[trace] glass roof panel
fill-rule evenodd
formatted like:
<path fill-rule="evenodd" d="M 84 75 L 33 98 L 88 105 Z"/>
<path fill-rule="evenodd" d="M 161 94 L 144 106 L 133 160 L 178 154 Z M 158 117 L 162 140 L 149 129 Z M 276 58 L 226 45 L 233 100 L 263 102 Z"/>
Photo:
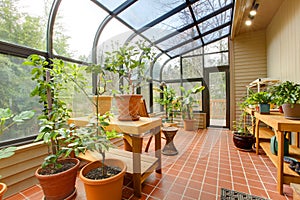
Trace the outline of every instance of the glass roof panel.
<path fill-rule="evenodd" d="M 193 23 L 193 20 L 188 9 L 188 8 L 185 9 L 179 12 L 164 20 L 158 24 L 150 28 L 144 32 L 142 33 L 151 40 L 154 41 L 156 41 L 161 38 L 168 35 L 169 34 L 176 31 L 181 28 L 189 24 Z"/>
<path fill-rule="evenodd" d="M 57 15 L 54 26 L 54 43 L 53 45 L 55 54 L 78 59 L 86 58 L 90 58 L 93 43 L 96 32 L 99 26 L 104 19 L 108 13 L 90 1 L 72 1 L 62 1 L 59 7 Z M 67 48 L 61 49 L 62 42 L 63 43 L 67 44 Z M 62 32 L 66 36 L 60 39 Z"/>
<path fill-rule="evenodd" d="M 204 43 L 208 43 L 212 41 L 216 40 L 224 36 L 229 35 L 230 31 L 230 26 L 228 26 L 224 28 L 214 32 L 210 34 L 204 36 L 203 39 Z"/>
<path fill-rule="evenodd" d="M 206 53 L 210 53 L 224 51 L 228 50 L 228 38 L 224 38 L 220 40 L 219 40 L 208 45 L 204 46 L 204 52 Z"/>
<path fill-rule="evenodd" d="M 192 49 L 194 49 L 198 47 L 201 47 L 203 45 L 200 39 L 196 40 L 194 40 L 194 41 L 181 46 L 180 47 L 170 51 L 171 52 L 168 52 L 169 55 L 173 57 L 180 55 L 183 53 L 184 53 Z"/>
<path fill-rule="evenodd" d="M 181 4 L 185 3 L 187 1 L 183 0 L 139 0 L 132 5 L 121 13 L 119 15 L 120 19 L 121 18 L 127 23 L 136 29 L 140 29 L 141 28 L 150 22 L 160 17 Z"/>
<path fill-rule="evenodd" d="M 125 2 L 127 1 L 125 0 L 98 0 L 98 2 L 105 6 L 107 8 L 111 11 L 112 11 Z"/>
<path fill-rule="evenodd" d="M 201 0 L 192 5 L 193 10 L 195 14 L 197 20 L 198 20 L 214 12 L 219 9 L 228 5 L 234 1 L 232 0 Z"/>
<path fill-rule="evenodd" d="M 189 29 L 170 38 L 156 45 L 159 47 L 166 50 L 176 45 L 191 39 L 196 36 L 198 36 L 198 33 L 195 27 Z"/>
<path fill-rule="evenodd" d="M 204 33 L 217 27 L 221 25 L 231 21 L 231 15 L 232 9 L 229 9 L 224 12 L 213 17 L 203 22 L 198 25 L 200 29 L 201 33 Z"/>

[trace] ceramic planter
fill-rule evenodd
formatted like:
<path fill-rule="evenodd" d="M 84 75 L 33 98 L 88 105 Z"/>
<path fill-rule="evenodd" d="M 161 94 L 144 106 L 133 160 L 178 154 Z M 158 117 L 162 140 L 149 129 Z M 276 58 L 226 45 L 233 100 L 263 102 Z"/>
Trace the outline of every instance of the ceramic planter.
<path fill-rule="evenodd" d="M 121 172 L 118 174 L 112 177 L 106 179 L 98 180 L 94 180 L 86 178 L 85 175 L 91 170 L 98 167 L 102 166 L 102 162 L 98 161 L 95 161 L 88 164 L 80 170 L 79 177 L 84 184 L 84 186 L 86 194 L 86 199 L 89 200 L 121 200 L 122 198 L 122 193 L 123 181 L 126 170 L 126 165 L 123 161 L 116 159 L 106 159 L 105 164 L 109 166 L 117 166 L 121 168 Z"/>
<path fill-rule="evenodd" d="M 0 200 L 2 200 L 3 197 L 5 192 L 7 191 L 7 185 L 3 183 L 0 182 Z"/>
<path fill-rule="evenodd" d="M 300 104 L 283 104 L 282 107 L 285 118 L 290 119 L 300 120 Z"/>
<path fill-rule="evenodd" d="M 143 95 L 118 95 L 114 98 L 116 98 L 116 101 L 119 113 L 118 120 L 123 121 L 138 121 L 140 117 L 139 112 L 140 104 L 142 96 Z"/>
<path fill-rule="evenodd" d="M 254 135 L 244 135 L 239 133 L 233 132 L 233 140 L 234 144 L 238 149 L 246 151 L 252 151 L 252 146 L 255 141 L 255 139 Z"/>
<path fill-rule="evenodd" d="M 75 163 L 75 166 L 63 172 L 51 175 L 40 175 L 39 172 L 41 168 L 37 169 L 35 173 L 35 175 L 39 181 L 40 184 L 43 190 L 45 198 L 45 200 L 60 200 L 64 199 L 65 200 L 74 198 L 76 195 L 76 191 L 75 184 L 78 170 L 80 162 L 78 159 L 74 158 L 68 158 L 63 160 L 62 161 L 62 162 L 66 161 L 70 161 Z"/>
<path fill-rule="evenodd" d="M 270 104 L 259 104 L 258 109 L 259 113 L 264 114 L 270 114 Z"/>
<path fill-rule="evenodd" d="M 93 99 L 93 103 L 98 102 L 98 111 L 100 115 L 104 115 L 106 112 L 110 111 L 112 103 L 112 98 L 113 98 L 112 96 L 104 95 L 100 95 L 98 96 L 96 95 L 92 97 Z M 93 106 L 93 111 L 96 115 L 96 108 L 97 107 Z"/>

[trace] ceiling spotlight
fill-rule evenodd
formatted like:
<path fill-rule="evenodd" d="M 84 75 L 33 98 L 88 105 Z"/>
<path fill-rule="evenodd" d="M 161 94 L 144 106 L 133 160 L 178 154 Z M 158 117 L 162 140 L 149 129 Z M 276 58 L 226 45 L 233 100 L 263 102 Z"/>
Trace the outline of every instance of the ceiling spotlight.
<path fill-rule="evenodd" d="M 252 16 L 255 16 L 257 13 L 257 11 L 255 10 L 251 10 L 249 14 Z"/>
<path fill-rule="evenodd" d="M 252 24 L 252 20 L 251 19 L 247 19 L 245 22 L 246 25 L 249 26 Z"/>

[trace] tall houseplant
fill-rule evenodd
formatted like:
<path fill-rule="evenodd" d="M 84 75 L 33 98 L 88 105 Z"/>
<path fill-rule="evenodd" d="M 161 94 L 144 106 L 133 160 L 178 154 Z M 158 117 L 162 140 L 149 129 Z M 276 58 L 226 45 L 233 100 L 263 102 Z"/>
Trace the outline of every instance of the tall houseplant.
<path fill-rule="evenodd" d="M 71 110 L 68 108 L 66 103 L 61 96 L 62 92 L 67 92 L 68 86 L 65 84 L 72 83 L 75 78 L 78 82 L 82 79 L 82 74 L 77 69 L 75 65 L 67 65 L 60 60 L 56 59 L 47 60 L 40 56 L 35 54 L 31 55 L 25 60 L 24 65 L 35 66 L 32 70 L 32 78 L 36 83 L 36 87 L 31 91 L 31 96 L 39 96 L 39 101 L 44 107 L 43 111 L 39 117 L 40 123 L 39 121 L 40 129 L 36 141 L 44 141 L 48 146 L 49 155 L 45 158 L 41 168 L 37 169 L 35 174 L 39 181 L 44 193 L 46 199 L 56 200 L 70 198 L 76 195 L 75 183 L 79 164 L 79 160 L 75 158 L 69 158 L 72 152 L 73 152 L 77 155 L 85 150 L 81 140 L 76 133 L 76 129 L 71 129 L 66 126 L 67 119 L 70 117 Z"/>
<path fill-rule="evenodd" d="M 186 90 L 184 87 L 180 87 L 182 94 L 183 95 L 179 98 L 180 100 L 182 117 L 184 121 L 184 129 L 188 131 L 195 130 L 195 125 L 196 121 L 193 117 L 193 107 L 197 102 L 198 104 L 199 100 L 196 100 L 193 95 L 199 93 L 205 89 L 205 87 L 196 85 L 191 89 Z"/>
<path fill-rule="evenodd" d="M 34 111 L 24 111 L 18 114 L 14 115 L 10 109 L 11 108 L 0 108 L 0 135 L 1 135 L 11 127 L 15 125 L 19 124 L 27 120 L 31 119 L 34 115 Z M 10 157 L 14 154 L 17 147 L 6 147 L 8 148 L 4 148 L 0 149 L 0 160 L 6 158 Z M 7 187 L 5 183 L 1 183 L 0 181 L 0 200 L 2 200 L 2 198 L 7 189 Z M 0 173 L 0 177 L 1 179 L 1 175 Z"/>
<path fill-rule="evenodd" d="M 163 82 L 161 85 L 161 88 L 155 87 L 154 86 L 153 90 L 158 92 L 163 96 L 155 98 L 155 102 L 156 102 L 163 106 L 165 110 L 165 122 L 169 123 L 173 123 L 174 121 L 174 117 L 176 117 L 176 110 L 177 112 L 180 108 L 180 103 L 177 96 L 175 91 L 173 88 L 169 87 Z"/>
<path fill-rule="evenodd" d="M 146 80 L 146 76 L 145 72 L 146 68 L 146 64 L 154 61 L 155 54 L 151 50 L 151 48 L 146 46 L 144 42 L 136 42 L 134 45 L 126 44 L 122 46 L 117 50 L 110 52 L 106 52 L 105 64 L 105 68 L 116 73 L 120 74 L 120 81 L 122 84 L 121 88 L 123 95 L 116 95 L 116 99 L 119 110 L 119 115 L 118 119 L 125 121 L 134 121 L 139 120 L 138 112 L 142 95 L 136 94 L 136 89 Z"/>

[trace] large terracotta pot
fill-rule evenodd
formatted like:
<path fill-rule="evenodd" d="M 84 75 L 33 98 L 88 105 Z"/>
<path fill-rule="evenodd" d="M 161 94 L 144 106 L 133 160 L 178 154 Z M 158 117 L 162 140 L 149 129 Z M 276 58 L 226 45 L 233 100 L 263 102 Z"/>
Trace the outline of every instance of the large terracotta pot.
<path fill-rule="evenodd" d="M 123 121 L 135 121 L 139 120 L 140 117 L 139 112 L 140 104 L 142 96 L 143 95 L 118 95 L 115 97 L 119 113 L 118 120 Z"/>
<path fill-rule="evenodd" d="M 106 159 L 105 161 L 105 165 L 110 166 L 116 166 L 120 167 L 122 171 L 118 174 L 112 177 L 106 179 L 98 180 L 92 180 L 85 177 L 86 174 L 91 170 L 98 167 L 102 166 L 102 162 L 98 161 L 95 161 L 88 164 L 80 170 L 79 177 L 84 184 L 84 186 L 86 194 L 86 199 L 89 200 L 121 200 L 122 198 L 122 193 L 123 181 L 125 173 L 127 168 L 125 163 L 123 161 L 116 159 Z"/>
<path fill-rule="evenodd" d="M 93 102 L 96 103 L 97 101 L 98 105 L 98 112 L 100 115 L 104 115 L 106 112 L 110 111 L 112 103 L 112 98 L 113 98 L 112 96 L 104 95 L 100 95 L 98 96 L 96 95 L 91 98 L 93 98 Z M 93 106 L 93 111 L 96 115 L 96 106 Z"/>
<path fill-rule="evenodd" d="M 189 120 L 191 119 L 184 119 L 184 130 L 187 131 L 193 131 L 197 130 L 197 120 L 193 119 Z"/>
<path fill-rule="evenodd" d="M 45 200 L 60 200 L 64 199 L 65 200 L 74 198 L 76 195 L 76 191 L 75 184 L 78 170 L 80 162 L 78 159 L 74 158 L 67 158 L 60 161 L 62 162 L 66 161 L 70 161 L 75 163 L 75 166 L 63 172 L 51 175 L 40 175 L 39 172 L 41 168 L 37 169 L 35 173 L 35 175 L 39 181 L 40 184 L 43 190 L 45 198 Z"/>
<path fill-rule="evenodd" d="M 255 139 L 254 135 L 242 135 L 239 133 L 233 132 L 233 140 L 234 144 L 238 149 L 246 151 L 252 151 L 252 146 L 255 141 Z"/>
<path fill-rule="evenodd" d="M 282 107 L 285 118 L 290 119 L 300 120 L 300 104 L 283 104 Z"/>
<path fill-rule="evenodd" d="M 3 183 L 0 182 L 0 200 L 2 200 L 3 197 L 5 192 L 7 191 L 7 185 Z"/>

